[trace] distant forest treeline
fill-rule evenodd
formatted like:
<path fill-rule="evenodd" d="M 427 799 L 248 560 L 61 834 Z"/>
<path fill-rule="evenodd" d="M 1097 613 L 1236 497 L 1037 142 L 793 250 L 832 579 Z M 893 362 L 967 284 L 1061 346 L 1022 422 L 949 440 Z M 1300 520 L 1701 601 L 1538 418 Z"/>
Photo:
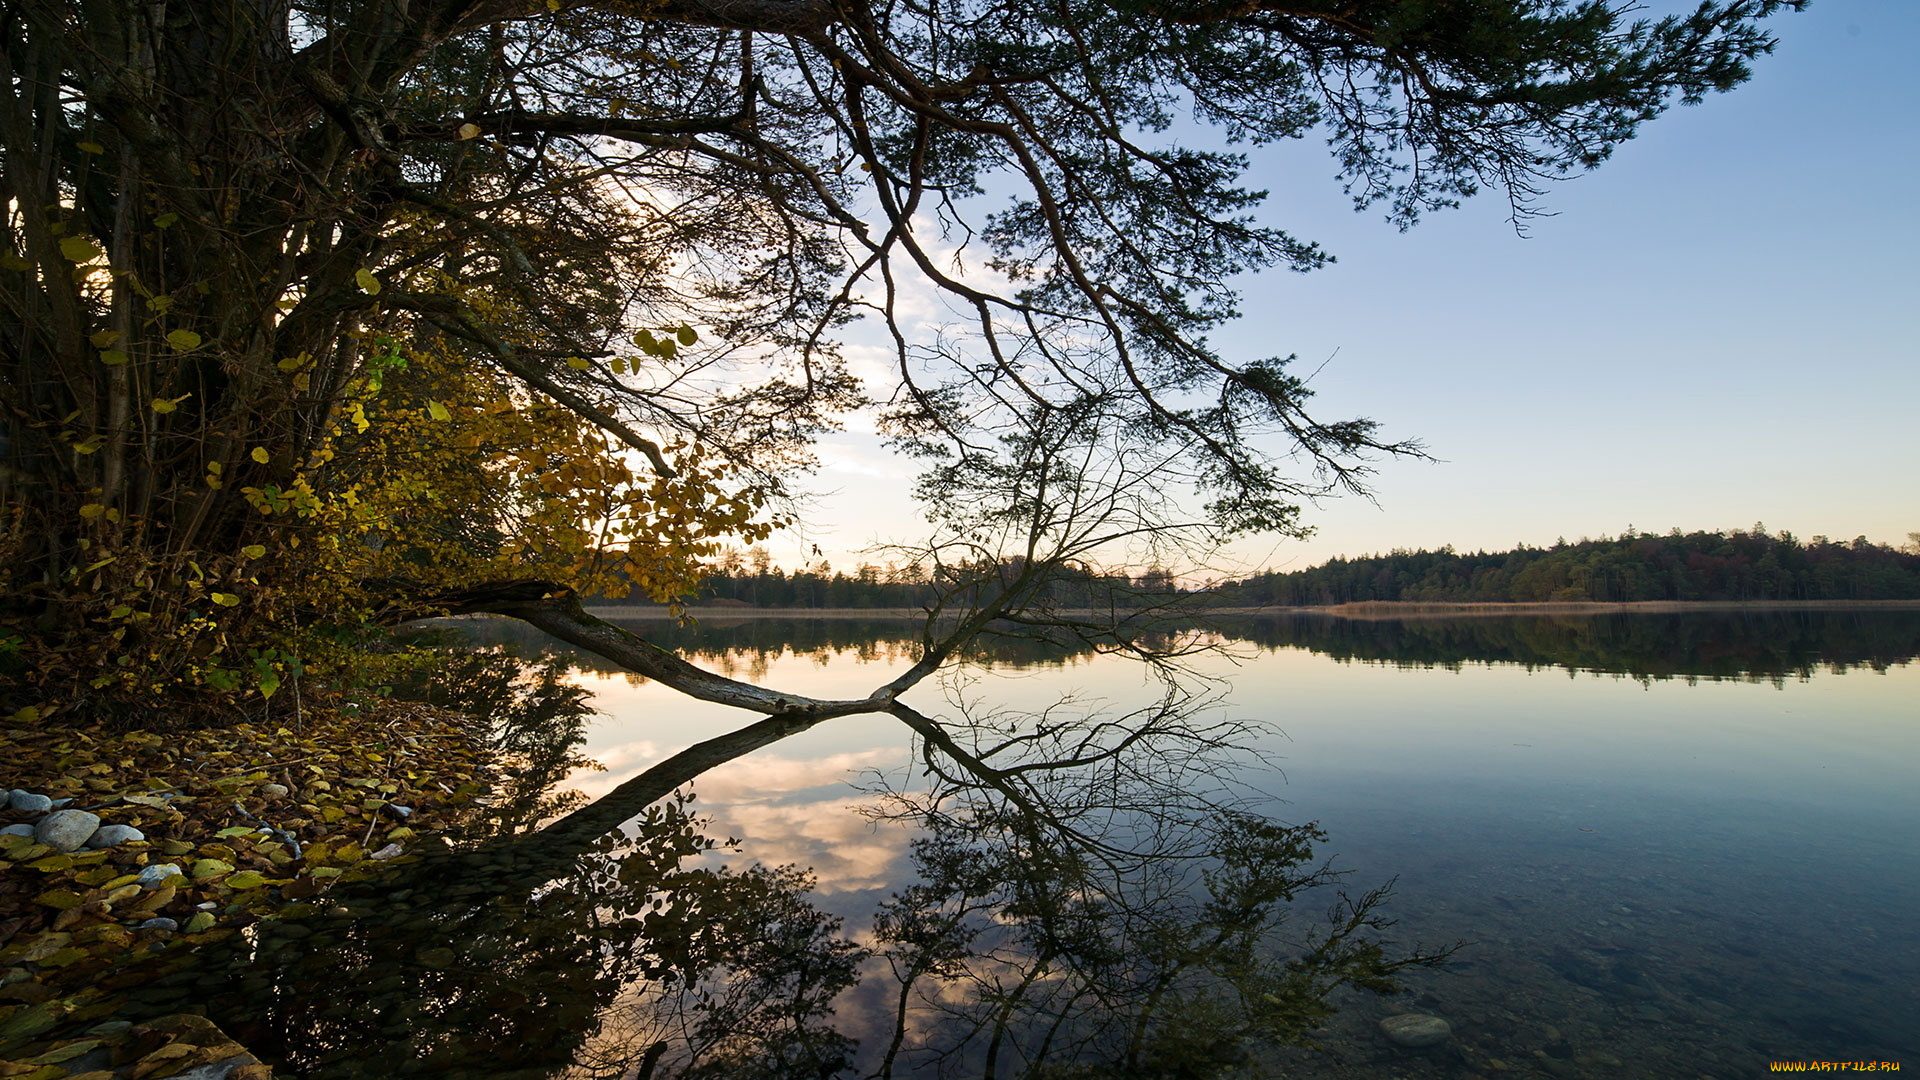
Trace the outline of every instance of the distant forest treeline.
<path fill-rule="evenodd" d="M 1320 606 L 1372 601 L 1465 602 L 1802 601 L 1920 599 L 1920 553 L 1858 539 L 1839 543 L 1820 536 L 1804 542 L 1787 533 L 1770 534 L 1760 524 L 1747 531 L 1650 534 L 1629 530 L 1619 537 L 1465 555 L 1448 548 L 1333 560 L 1307 570 L 1266 573 L 1211 589 L 1213 602 L 1236 606 Z M 770 608 L 917 608 L 935 598 L 932 582 L 865 564 L 850 574 L 821 565 L 786 573 L 756 551 L 752 563 L 736 556 L 708 579 L 692 602 Z M 1136 602 L 1178 591 L 1169 575 L 1156 573 L 1137 578 L 1068 577 L 1053 585 L 1053 602 L 1070 606 Z"/>
<path fill-rule="evenodd" d="M 1404 551 L 1355 559 L 1338 558 L 1308 570 L 1263 574 L 1222 589 L 1225 600 L 1251 605 L 1313 606 L 1372 601 L 1457 602 L 1567 602 L 1835 600 L 1920 599 L 1920 555 L 1867 541 L 1835 542 L 1821 536 L 1804 543 L 1786 532 L 1770 535 L 1758 524 L 1750 531 L 1651 534 L 1629 531 L 1618 538 L 1560 542 L 1549 548 L 1519 547 L 1507 552 Z"/>

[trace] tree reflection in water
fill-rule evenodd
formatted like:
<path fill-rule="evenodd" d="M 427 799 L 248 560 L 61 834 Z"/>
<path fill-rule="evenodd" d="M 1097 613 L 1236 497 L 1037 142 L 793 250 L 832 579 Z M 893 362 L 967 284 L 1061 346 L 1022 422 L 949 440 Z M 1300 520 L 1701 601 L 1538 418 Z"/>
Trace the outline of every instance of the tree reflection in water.
<path fill-rule="evenodd" d="M 791 867 L 728 869 L 682 787 L 707 769 L 784 737 L 793 728 L 776 716 L 688 749 L 587 807 L 553 801 L 550 785 L 577 764 L 589 706 L 553 666 L 491 653 L 461 659 L 441 678 L 402 689 L 434 703 L 486 708 L 507 750 L 491 834 L 425 853 L 206 949 L 138 995 L 155 1012 L 191 1003 L 289 1075 L 322 1078 L 403 1076 L 785 1078 L 859 1076 L 1194 1077 L 1233 1059 L 1245 1039 L 1301 1040 L 1332 1011 L 1326 996 L 1340 984 L 1389 993 L 1399 970 L 1441 962 L 1447 953 L 1397 952 L 1380 940 L 1382 889 L 1338 898 L 1329 921 L 1298 932 L 1289 917 L 1315 889 L 1337 891 L 1338 875 L 1313 860 L 1314 828 L 1282 826 L 1232 808 L 1219 790 L 1195 782 L 1230 744 L 1218 729 L 1185 727 L 1192 702 L 1171 697 L 1149 716 L 967 717 L 935 730 L 967 733 L 969 744 L 923 748 L 931 779 L 918 790 L 882 793 L 874 813 L 915 826 L 915 883 L 881 906 L 868 949 L 810 901 L 811 877 Z M 862 976 L 893 984 L 878 1015 L 835 1015 Z M 1182 768 L 1140 768 L 1136 734 L 1186 743 Z M 1080 756 L 1074 770 L 1057 766 L 1069 746 Z"/>

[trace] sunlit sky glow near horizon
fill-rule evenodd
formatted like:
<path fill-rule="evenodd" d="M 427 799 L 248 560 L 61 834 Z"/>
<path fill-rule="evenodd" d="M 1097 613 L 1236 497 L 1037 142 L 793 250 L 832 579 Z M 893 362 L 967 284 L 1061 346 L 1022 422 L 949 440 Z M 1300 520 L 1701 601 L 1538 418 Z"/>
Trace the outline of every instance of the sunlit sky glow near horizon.
<path fill-rule="evenodd" d="M 1376 212 L 1353 213 L 1318 139 L 1257 150 L 1248 184 L 1271 191 L 1261 219 L 1328 248 L 1339 262 L 1309 275 L 1273 271 L 1244 282 L 1244 318 L 1214 338 L 1232 360 L 1297 353 L 1297 370 L 1313 372 L 1318 416 L 1373 416 L 1389 439 L 1420 439 L 1437 461 L 1380 461 L 1375 503 L 1344 497 L 1309 509 L 1310 541 L 1241 543 L 1235 553 L 1243 566 L 1309 566 L 1332 556 L 1451 544 L 1466 551 L 1642 530 L 1749 527 L 1899 543 L 1920 526 L 1919 212 L 1912 179 L 1920 169 L 1920 86 L 1911 76 L 1911 46 L 1920 39 L 1920 5 L 1907 0 L 1816 0 L 1808 11 L 1773 20 L 1780 45 L 1744 87 L 1658 118 L 1595 173 L 1551 187 L 1525 239 L 1514 235 L 1504 197 L 1491 191 L 1400 234 Z M 926 531 L 908 497 L 913 469 L 869 435 L 851 432 L 824 441 L 807 531 L 774 538 L 766 547 L 781 565 L 799 566 L 817 544 L 837 568 L 851 568 L 860 549 L 880 540 L 914 540 Z"/>

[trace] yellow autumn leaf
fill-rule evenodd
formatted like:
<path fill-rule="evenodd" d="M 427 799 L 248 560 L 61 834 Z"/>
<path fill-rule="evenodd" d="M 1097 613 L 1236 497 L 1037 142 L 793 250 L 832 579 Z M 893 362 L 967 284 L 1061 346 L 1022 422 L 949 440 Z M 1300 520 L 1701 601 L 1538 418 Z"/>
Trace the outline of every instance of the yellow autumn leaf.
<path fill-rule="evenodd" d="M 263 447 L 256 447 L 251 452 L 250 456 L 253 461 L 262 464 L 267 464 L 270 460 L 270 453 Z"/>
<path fill-rule="evenodd" d="M 182 329 L 177 329 L 166 334 L 166 341 L 175 349 L 179 351 L 188 351 L 198 347 L 202 342 L 202 337 L 194 331 Z"/>
<path fill-rule="evenodd" d="M 106 349 L 114 345 L 122 336 L 121 332 L 103 330 L 90 335 L 89 340 L 96 348 Z"/>
<path fill-rule="evenodd" d="M 476 137 L 482 132 L 478 125 L 469 122 L 461 124 L 457 131 L 459 139 L 463 141 L 472 139 Z"/>
<path fill-rule="evenodd" d="M 101 504 L 93 503 L 84 505 L 80 508 L 79 513 L 82 518 L 88 520 L 92 520 L 101 516 L 107 508 Z"/>
<path fill-rule="evenodd" d="M 241 550 L 242 554 L 251 559 L 255 559 L 263 557 L 266 553 L 265 545 L 253 544 L 244 546 Z"/>
<path fill-rule="evenodd" d="M 118 366 L 127 363 L 129 358 L 125 352 L 114 349 L 106 349 L 101 352 L 100 357 L 102 363 L 108 366 Z"/>
<path fill-rule="evenodd" d="M 179 214 L 170 212 L 161 214 L 155 218 L 153 223 L 157 228 L 164 229 L 168 228 L 177 223 L 179 219 Z"/>
<path fill-rule="evenodd" d="M 97 155 L 104 154 L 105 150 L 104 146 L 96 142 L 90 141 L 84 141 L 76 143 L 76 147 L 84 153 L 92 155 Z"/>
<path fill-rule="evenodd" d="M 356 271 L 355 281 L 362 290 L 369 295 L 376 295 L 381 292 L 383 286 L 379 279 L 369 270 L 363 268 Z"/>
<path fill-rule="evenodd" d="M 436 400 L 429 400 L 428 409 L 431 418 L 437 421 L 447 421 L 451 420 L 451 414 L 444 404 Z"/>
<path fill-rule="evenodd" d="M 210 599 L 215 603 L 221 606 L 228 607 L 238 606 L 241 601 L 237 595 L 227 593 L 215 592 L 210 594 Z"/>
<path fill-rule="evenodd" d="M 690 346 L 698 342 L 698 334 L 691 326 L 683 325 L 677 329 L 676 335 L 680 344 Z"/>
<path fill-rule="evenodd" d="M 587 370 L 591 365 L 589 361 L 581 357 L 574 356 L 566 359 L 567 366 L 575 370 Z"/>
<path fill-rule="evenodd" d="M 155 398 L 150 404 L 152 411 L 162 414 L 168 414 L 176 411 L 180 401 L 189 395 L 184 395 L 180 398 L 170 399 Z"/>

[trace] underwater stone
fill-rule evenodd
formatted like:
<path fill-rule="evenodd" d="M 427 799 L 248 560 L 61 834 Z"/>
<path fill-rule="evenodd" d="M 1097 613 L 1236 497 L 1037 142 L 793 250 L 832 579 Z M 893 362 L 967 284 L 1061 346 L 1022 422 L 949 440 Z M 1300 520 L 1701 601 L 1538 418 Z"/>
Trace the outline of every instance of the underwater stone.
<path fill-rule="evenodd" d="M 80 810 L 60 810 L 47 815 L 36 824 L 34 834 L 37 842 L 49 845 L 62 852 L 70 852 L 81 848 L 100 826 L 100 818 L 95 814 Z"/>
<path fill-rule="evenodd" d="M 52 808 L 52 800 L 47 796 L 20 789 L 15 789 L 9 792 L 8 807 L 13 810 L 31 813 L 45 813 Z"/>
<path fill-rule="evenodd" d="M 149 930 L 177 931 L 179 925 L 177 921 L 171 918 L 163 917 L 153 917 L 140 923 L 137 929 Z"/>
<path fill-rule="evenodd" d="M 14 835 L 30 837 L 34 835 L 34 826 L 26 824 L 16 824 L 0 828 L 0 835 Z"/>
<path fill-rule="evenodd" d="M 1450 1025 L 1443 1019 L 1425 1014 L 1406 1014 L 1386 1018 L 1380 1022 L 1380 1027 L 1389 1040 L 1400 1046 L 1410 1048 L 1422 1048 L 1436 1045 L 1447 1040 L 1451 1034 Z"/>

